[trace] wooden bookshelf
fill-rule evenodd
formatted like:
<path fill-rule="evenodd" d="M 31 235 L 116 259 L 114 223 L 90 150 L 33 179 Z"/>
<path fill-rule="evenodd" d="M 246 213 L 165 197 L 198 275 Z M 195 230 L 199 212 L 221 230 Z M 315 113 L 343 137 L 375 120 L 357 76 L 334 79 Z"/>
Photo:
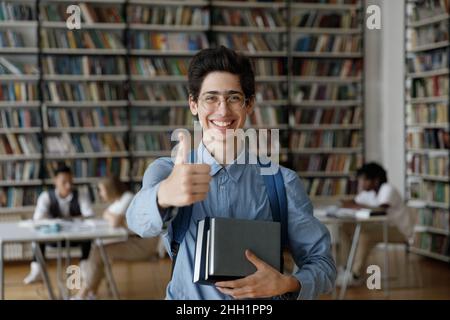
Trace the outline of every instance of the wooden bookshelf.
<path fill-rule="evenodd" d="M 40 110 L 41 103 L 38 90 L 39 79 L 38 56 L 39 48 L 37 37 L 38 23 L 35 0 L 13 2 L 9 1 L 4 2 L 2 8 L 10 11 L 3 13 L 0 22 L 0 32 L 8 32 L 17 36 L 23 43 L 11 45 L 0 44 L 0 84 L 3 90 L 3 95 L 0 94 L 0 137 L 2 141 L 3 150 L 0 154 L 0 165 L 2 174 L 0 178 L 0 198 L 6 199 L 6 203 L 0 203 L 0 215 L 15 215 L 30 211 L 33 206 L 31 202 L 37 197 L 42 183 L 40 172 L 42 154 L 40 148 L 42 128 L 42 122 Z M 17 91 L 13 94 L 4 92 L 7 88 Z M 7 144 L 10 150 L 4 151 Z M 16 148 L 12 147 L 16 143 Z"/>
<path fill-rule="evenodd" d="M 290 24 L 289 33 L 289 96 L 291 109 L 290 116 L 290 141 L 291 165 L 303 179 L 312 201 L 317 203 L 337 201 L 341 199 L 350 198 L 356 193 L 356 179 L 355 170 L 362 164 L 364 156 L 364 125 L 363 121 L 364 99 L 364 38 L 364 1 L 349 1 L 343 4 L 329 3 L 304 3 L 300 1 L 289 1 Z M 317 139 L 323 140 L 327 136 L 336 138 L 341 135 L 345 144 L 323 147 L 319 145 L 312 147 L 300 143 Z M 323 193 L 320 189 L 324 184 L 341 185 L 343 181 L 347 181 L 346 190 L 337 194 Z M 330 171 L 326 169 L 336 156 L 344 157 L 349 168 Z M 322 95 L 316 93 L 320 90 L 327 91 L 335 87 L 338 91 L 353 90 L 354 94 L 346 94 L 333 98 L 326 93 Z M 326 50 L 320 45 L 332 40 L 336 42 L 349 43 L 344 47 L 334 45 L 331 50 Z M 344 122 L 331 120 L 341 113 L 353 119 Z M 329 15 L 340 16 L 339 22 L 335 20 L 334 25 L 328 25 L 326 20 Z M 352 135 L 352 131 L 358 137 L 355 145 L 342 135 Z"/>
<path fill-rule="evenodd" d="M 414 244 L 411 248 L 411 252 L 442 261 L 450 262 L 450 216 L 450 175 L 449 171 L 450 155 L 450 146 L 446 145 L 444 140 L 448 138 L 450 127 L 450 102 L 448 94 L 449 88 L 448 79 L 450 66 L 447 58 L 440 61 L 440 57 L 447 57 L 450 52 L 449 33 L 449 13 L 445 8 L 438 6 L 448 1 L 441 2 L 431 10 L 428 1 L 419 2 L 407 1 L 405 13 L 406 24 L 405 35 L 405 55 L 406 59 L 405 84 L 405 134 L 406 138 L 405 159 L 406 164 L 405 179 L 407 204 L 417 212 L 417 219 L 414 231 Z M 431 38 L 424 37 L 424 33 L 431 29 L 436 30 Z M 429 85 L 432 80 L 436 85 Z M 434 61 L 431 65 L 428 61 Z"/>

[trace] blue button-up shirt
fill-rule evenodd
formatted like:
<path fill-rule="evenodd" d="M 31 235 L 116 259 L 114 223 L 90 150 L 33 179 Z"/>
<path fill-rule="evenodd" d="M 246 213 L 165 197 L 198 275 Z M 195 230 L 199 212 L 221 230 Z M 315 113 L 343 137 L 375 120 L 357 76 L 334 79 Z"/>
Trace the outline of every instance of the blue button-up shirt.
<path fill-rule="evenodd" d="M 245 156 L 243 151 L 234 162 L 225 166 L 220 165 L 201 142 L 197 151 L 197 162 L 209 164 L 211 179 L 209 192 L 205 200 L 194 204 L 189 228 L 179 249 L 172 279 L 167 286 L 166 299 L 231 299 L 229 295 L 224 295 L 213 286 L 193 284 L 194 256 L 197 222 L 207 216 L 261 220 L 272 220 L 270 205 L 258 164 L 240 164 L 239 158 Z M 335 264 L 330 252 L 330 236 L 326 227 L 313 216 L 313 207 L 298 176 L 294 171 L 280 166 L 286 189 L 288 208 L 288 239 L 291 252 L 298 269 L 293 275 L 300 281 L 301 289 L 298 295 L 298 299 L 313 299 L 320 294 L 328 292 L 333 288 L 336 275 Z M 173 211 L 160 212 L 157 205 L 157 192 L 160 182 L 168 177 L 174 165 L 171 158 L 159 158 L 148 167 L 144 175 L 142 188 L 135 196 L 127 211 L 126 217 L 129 228 L 143 237 L 152 237 L 162 234 L 166 236 L 166 247 L 170 240 L 171 235 L 168 231 L 168 226 L 173 218 Z"/>

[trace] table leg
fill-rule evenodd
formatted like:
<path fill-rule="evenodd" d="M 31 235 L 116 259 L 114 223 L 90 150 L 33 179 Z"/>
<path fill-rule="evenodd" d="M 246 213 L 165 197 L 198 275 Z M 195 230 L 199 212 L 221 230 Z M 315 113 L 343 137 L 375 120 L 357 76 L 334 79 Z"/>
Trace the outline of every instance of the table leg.
<path fill-rule="evenodd" d="M 4 256 L 3 247 L 3 243 L 0 239 L 0 300 L 4 300 L 5 296 L 4 295 Z"/>
<path fill-rule="evenodd" d="M 353 262 L 354 258 L 358 244 L 361 230 L 361 224 L 359 221 L 356 225 L 355 230 L 353 236 L 352 243 L 345 270 L 345 274 L 349 273 L 350 275 L 352 270 Z M 339 296 L 339 300 L 343 300 L 345 296 L 348 283 L 348 279 L 344 276 L 344 282 L 342 285 Z"/>
<path fill-rule="evenodd" d="M 57 241 L 57 280 L 58 284 L 59 296 L 62 300 L 63 299 L 69 298 L 66 295 L 64 281 L 62 272 L 62 263 L 61 254 L 62 246 L 61 241 Z"/>
<path fill-rule="evenodd" d="M 120 297 L 119 298 L 119 293 L 113 276 L 110 263 L 105 249 L 104 248 L 103 243 L 101 239 L 97 239 L 96 243 L 99 249 L 104 266 L 104 268 L 106 276 L 108 283 L 113 295 L 114 299 L 118 300 Z"/>
<path fill-rule="evenodd" d="M 45 286 L 46 286 L 48 291 L 49 297 L 51 300 L 55 300 L 55 297 L 48 274 L 45 261 L 41 250 L 38 243 L 34 242 L 32 242 L 33 251 L 34 251 L 38 263 L 39 263 L 41 271 L 41 274 L 43 278 Z"/>
<path fill-rule="evenodd" d="M 386 219 L 383 224 L 383 231 L 384 251 L 384 280 L 383 282 L 385 297 L 389 296 L 389 262 L 388 241 L 388 222 Z"/>

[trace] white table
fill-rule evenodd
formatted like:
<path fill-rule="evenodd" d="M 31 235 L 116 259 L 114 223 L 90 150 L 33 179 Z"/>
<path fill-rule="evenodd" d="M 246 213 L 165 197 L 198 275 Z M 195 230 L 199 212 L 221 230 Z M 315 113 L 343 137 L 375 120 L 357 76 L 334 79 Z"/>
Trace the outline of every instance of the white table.
<path fill-rule="evenodd" d="M 369 223 L 377 223 L 383 225 L 384 260 L 383 262 L 384 266 L 383 289 L 386 296 L 390 295 L 389 294 L 388 279 L 389 270 L 388 251 L 387 243 L 388 245 L 388 220 L 386 216 L 375 216 L 368 218 L 363 219 L 359 218 L 336 217 L 320 216 L 316 215 L 316 218 L 320 220 L 323 224 L 336 224 L 340 226 L 344 223 L 350 223 L 355 225 L 355 230 L 353 235 L 352 242 L 349 254 L 347 260 L 346 265 L 345 272 L 351 272 L 357 247 L 358 247 L 362 224 Z M 340 300 L 344 299 L 346 292 L 348 284 L 347 278 L 346 277 L 339 293 L 339 298 Z"/>
<path fill-rule="evenodd" d="M 80 221 L 71 223 L 64 221 L 63 227 L 60 232 L 46 234 L 36 230 L 31 225 L 31 221 L 29 226 L 25 226 L 23 221 L 0 223 L 0 299 L 4 300 L 4 245 L 8 243 L 32 243 L 36 258 L 41 267 L 43 279 L 48 291 L 50 299 L 56 299 L 54 295 L 43 256 L 38 244 L 45 242 L 57 242 L 59 245 L 64 240 L 69 248 L 70 241 L 91 240 L 95 240 L 100 250 L 100 253 L 105 267 L 105 271 L 108 282 L 113 294 L 114 298 L 118 299 L 119 295 L 113 279 L 110 263 L 103 245 L 103 240 L 112 239 L 126 240 L 128 236 L 128 231 L 124 228 L 114 228 L 109 226 L 105 220 L 90 219 L 80 225 Z M 66 227 L 73 224 L 74 228 Z M 58 249 L 58 262 L 60 253 Z"/>

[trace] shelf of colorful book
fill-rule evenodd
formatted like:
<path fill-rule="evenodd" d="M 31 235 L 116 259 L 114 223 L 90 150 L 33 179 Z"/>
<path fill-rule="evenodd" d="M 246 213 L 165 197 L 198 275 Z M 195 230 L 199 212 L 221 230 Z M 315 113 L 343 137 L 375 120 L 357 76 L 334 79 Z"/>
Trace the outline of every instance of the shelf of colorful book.
<path fill-rule="evenodd" d="M 432 153 L 438 155 L 436 154 L 440 154 L 444 156 L 448 156 L 449 155 L 449 151 L 445 149 L 437 149 L 419 148 L 406 148 L 406 151 L 411 153 L 426 154 Z"/>
<path fill-rule="evenodd" d="M 441 68 L 443 69 L 438 69 L 434 70 L 421 72 L 409 73 L 406 74 L 407 77 L 412 79 L 421 78 L 432 77 L 444 75 L 449 75 L 449 69 L 447 68 Z"/>
<path fill-rule="evenodd" d="M 439 260 L 446 262 L 450 262 L 450 256 L 447 256 L 429 251 L 429 250 L 422 249 L 414 247 L 411 247 L 409 248 L 410 252 L 415 253 L 421 255 Z"/>
<path fill-rule="evenodd" d="M 410 177 L 416 178 L 420 178 L 424 180 L 436 181 L 445 182 L 449 182 L 450 184 L 450 176 L 441 176 L 431 175 L 412 173 L 408 173 L 406 174 Z"/>
<path fill-rule="evenodd" d="M 358 153 L 362 152 L 362 148 L 303 148 L 299 149 L 290 149 L 289 153 L 296 154 L 313 154 L 322 153 L 335 154 L 340 153 L 347 154 Z"/>
<path fill-rule="evenodd" d="M 39 81 L 39 75 L 0 75 L 0 82 L 14 82 L 18 81 L 23 82 L 35 82 Z"/>
<path fill-rule="evenodd" d="M 36 21 L 31 21 L 13 20 L 0 20 L 0 29 L 3 28 L 35 28 L 38 26 L 38 22 Z"/>
<path fill-rule="evenodd" d="M 128 50 L 124 49 L 81 49 L 59 48 L 44 48 L 41 50 L 41 54 L 46 55 L 126 55 Z M 37 53 L 37 49 L 36 52 L 31 52 L 33 53 Z"/>
<path fill-rule="evenodd" d="M 0 180 L 0 187 L 5 187 L 24 186 L 38 186 L 42 184 L 42 180 L 38 179 L 33 179 L 35 180 L 21 180 L 23 181 L 17 180 Z"/>
<path fill-rule="evenodd" d="M 211 31 L 215 32 L 236 33 L 286 33 L 287 31 L 287 27 L 277 26 L 279 27 L 269 27 L 247 26 L 220 26 L 216 25 L 211 27 Z"/>
<path fill-rule="evenodd" d="M 287 3 L 283 1 L 264 1 L 259 2 L 255 1 L 218 1 L 212 0 L 210 4 L 214 7 L 223 8 L 263 8 L 274 9 L 285 8 L 287 7 Z"/>
<path fill-rule="evenodd" d="M 360 124 L 296 124 L 289 127 L 293 130 L 349 130 L 362 129 L 364 125 Z"/>
<path fill-rule="evenodd" d="M 197 7 L 206 6 L 209 4 L 209 1 L 203 0 L 173 0 L 169 1 L 165 0 L 129 0 L 128 3 L 130 4 L 151 5 L 175 6 L 193 6 Z"/>
<path fill-rule="evenodd" d="M 302 177 L 355 177 L 356 173 L 354 172 L 344 172 L 340 171 L 338 172 L 318 171 L 315 172 L 311 171 L 297 171 L 297 174 Z"/>
<path fill-rule="evenodd" d="M 407 201 L 408 206 L 414 208 L 427 208 L 425 207 L 434 208 L 449 209 L 450 211 L 450 204 L 448 203 L 435 202 L 431 201 L 415 199 L 411 199 Z"/>
<path fill-rule="evenodd" d="M 0 126 L 0 134 L 6 134 L 11 133 L 15 134 L 32 133 L 39 133 L 43 130 L 39 127 L 21 128 L 1 128 Z"/>
<path fill-rule="evenodd" d="M 106 100 L 100 100 L 98 101 L 61 101 L 57 102 L 53 101 L 44 101 L 43 104 L 47 107 L 60 107 L 69 108 L 84 107 L 89 108 L 102 106 L 100 107 L 125 107 L 129 104 L 127 100 L 118 100 L 114 101 Z"/>
<path fill-rule="evenodd" d="M 57 154 L 53 154 L 45 153 L 44 156 L 46 160 L 67 159 L 73 159 L 94 158 L 112 158 L 125 157 L 129 156 L 129 152 L 123 151 L 121 152 L 103 152 L 81 153 L 77 153 Z"/>
<path fill-rule="evenodd" d="M 33 154 L 23 155 L 10 154 L 6 155 L 0 155 L 0 161 L 12 161 L 31 160 L 37 160 L 42 158 L 42 154 Z"/>
<path fill-rule="evenodd" d="M 408 52 L 413 53 L 417 53 L 429 51 L 444 48 L 450 46 L 450 42 L 448 41 L 440 41 L 440 42 L 423 45 L 418 46 L 408 49 Z"/>
<path fill-rule="evenodd" d="M 408 98 L 406 99 L 406 103 L 415 104 L 424 104 L 435 103 L 444 102 L 448 101 L 448 96 L 434 96 L 436 97 L 431 97 L 413 98 Z"/>
<path fill-rule="evenodd" d="M 300 102 L 298 102 L 294 101 L 290 104 L 295 107 L 329 107 L 333 108 L 338 107 L 345 107 L 358 106 L 362 104 L 362 100 L 304 100 Z"/>
<path fill-rule="evenodd" d="M 95 184 L 101 181 L 105 177 L 76 177 L 74 178 L 73 179 L 73 183 L 76 184 Z M 127 177 L 120 177 L 120 180 L 123 182 L 127 182 L 131 180 Z M 53 183 L 53 179 L 45 179 L 44 182 L 46 184 L 51 184 Z"/>
<path fill-rule="evenodd" d="M 129 26 L 130 31 L 156 31 L 179 32 L 205 32 L 209 30 L 209 26 L 186 25 L 168 25 L 152 24 L 131 23 Z"/>
<path fill-rule="evenodd" d="M 352 53 L 354 52 L 314 52 L 310 51 L 312 52 L 293 52 L 292 51 L 291 56 L 295 58 L 348 58 L 362 58 L 363 54 L 358 52 Z"/>
<path fill-rule="evenodd" d="M 427 226 L 417 225 L 415 225 L 414 230 L 416 232 L 426 232 L 438 234 L 450 236 L 450 230 L 446 230 L 444 229 Z"/>
<path fill-rule="evenodd" d="M 450 127 L 450 124 L 448 123 L 415 123 L 411 124 L 407 124 L 407 127 L 410 128 L 422 128 L 439 129 L 446 129 Z"/>
<path fill-rule="evenodd" d="M 190 57 L 190 56 L 194 56 L 198 51 L 181 50 L 165 51 L 161 50 L 149 49 L 130 49 L 130 55 L 135 56 L 181 56 L 181 57 L 185 56 Z"/>
<path fill-rule="evenodd" d="M 127 132 L 129 127 L 125 126 L 107 126 L 103 127 L 99 126 L 101 127 L 60 127 L 54 128 L 50 127 L 44 129 L 44 132 L 49 133 L 60 133 L 64 132 L 77 133 L 99 133 L 120 132 Z"/>
<path fill-rule="evenodd" d="M 82 28 L 88 30 L 86 29 L 103 30 L 125 30 L 126 28 L 126 24 L 124 23 L 94 23 L 82 22 Z M 41 27 L 43 28 L 50 29 L 66 29 L 67 25 L 65 21 L 42 21 L 41 23 Z"/>
<path fill-rule="evenodd" d="M 361 29 L 357 28 L 305 28 L 293 27 L 295 28 L 291 28 L 290 32 L 293 34 L 321 34 L 319 35 L 325 34 L 346 35 L 357 35 L 362 33 Z"/>
<path fill-rule="evenodd" d="M 358 83 L 362 81 L 362 77 L 339 77 L 319 76 L 292 76 L 291 78 L 291 82 L 294 83 Z"/>
<path fill-rule="evenodd" d="M 444 14 L 439 14 L 435 16 L 422 19 L 414 21 L 408 22 L 406 25 L 407 28 L 417 28 L 435 24 L 443 21 L 447 21 L 450 19 L 450 15 L 446 13 L 442 13 Z"/>
<path fill-rule="evenodd" d="M 10 208 L 0 207 L 0 215 L 3 214 L 26 214 L 33 213 L 35 209 L 35 206 L 23 206 L 25 207 L 20 207 Z"/>
<path fill-rule="evenodd" d="M 292 10 L 293 9 L 300 9 L 315 10 L 336 11 L 346 11 L 350 10 L 352 11 L 360 9 L 360 4 L 349 4 L 327 3 L 318 3 L 320 2 L 314 3 L 313 2 L 309 3 L 291 2 L 290 6 Z"/>
<path fill-rule="evenodd" d="M 114 82 L 127 81 L 127 75 L 64 75 L 50 74 L 46 74 L 42 76 L 44 81 L 55 81 L 78 82 L 84 82 L 88 81 L 92 82 L 97 81 L 105 82 L 109 81 Z"/>

